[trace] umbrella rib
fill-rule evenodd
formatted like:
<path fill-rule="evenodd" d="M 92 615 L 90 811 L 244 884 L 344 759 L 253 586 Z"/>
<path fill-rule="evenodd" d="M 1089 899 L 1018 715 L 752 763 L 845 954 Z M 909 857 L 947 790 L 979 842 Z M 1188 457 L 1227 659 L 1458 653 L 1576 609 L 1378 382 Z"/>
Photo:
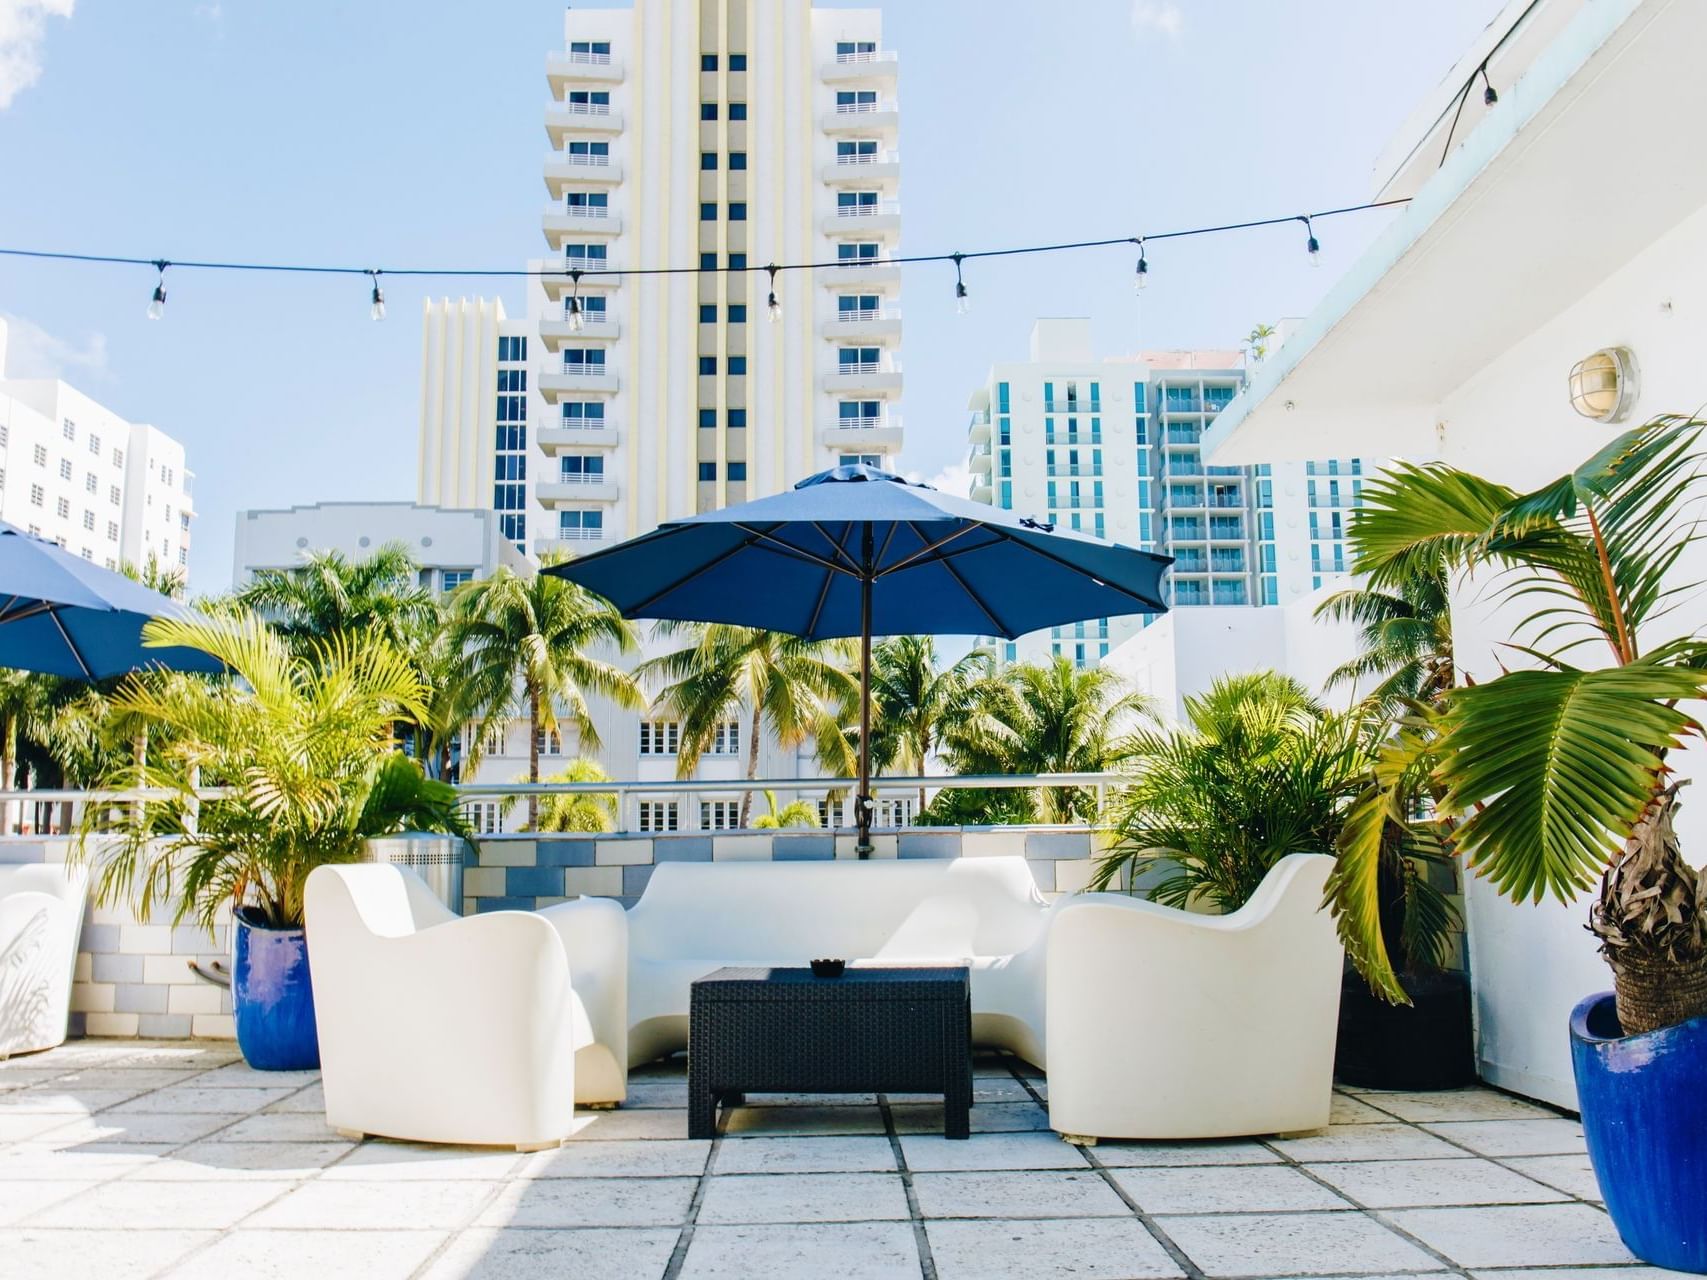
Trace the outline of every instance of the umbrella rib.
<path fill-rule="evenodd" d="M 955 568 L 947 559 L 943 558 L 938 561 L 965 593 L 995 627 L 996 633 L 1004 637 L 1010 637 L 1014 634 L 996 615 L 978 594 L 974 592 Z"/>
<path fill-rule="evenodd" d="M 77 646 L 67 631 L 60 617 L 57 609 L 49 608 L 48 613 L 66 644 L 68 650 L 76 661 L 86 680 L 93 680 L 94 676 Z"/>
<path fill-rule="evenodd" d="M 809 562 L 831 571 L 857 576 L 857 571 L 844 568 L 836 563 L 779 539 L 768 532 L 736 521 L 735 526 L 753 538 L 765 543 L 789 556 Z"/>
<path fill-rule="evenodd" d="M 1084 568 L 1029 542 L 1014 537 L 1005 531 L 992 526 L 984 526 L 1004 540 L 1009 541 L 1063 567 L 1086 574 L 1098 584 L 1148 606 L 1159 605 L 1162 601 L 1149 599 L 1135 591 L 1130 590 L 1093 573 L 1088 573 Z M 974 547 L 952 550 L 938 558 L 946 566 L 949 557 L 980 549 Z"/>
<path fill-rule="evenodd" d="M 965 536 L 969 533 L 984 527 L 978 523 L 969 521 L 960 528 L 942 538 L 927 544 L 915 552 L 896 563 L 882 570 L 880 576 L 895 573 L 928 558 L 945 559 L 945 557 L 937 554 L 942 547 Z M 908 521 L 908 528 L 923 541 L 924 537 L 913 522 Z"/>
<path fill-rule="evenodd" d="M 833 549 L 838 557 L 847 565 L 848 569 L 856 574 L 860 573 L 860 566 L 847 552 L 841 541 L 832 536 L 819 521 L 811 521 L 814 530 L 818 532 Z M 850 520 L 844 534 L 844 538 L 851 535 L 855 526 Z"/>
<path fill-rule="evenodd" d="M 29 598 L 26 606 L 14 613 L 9 612 L 21 597 L 14 596 L 9 599 L 4 607 L 0 607 L 0 625 L 26 620 L 52 610 L 57 607 L 44 600 Z"/>
<path fill-rule="evenodd" d="M 816 629 L 827 600 L 830 589 L 834 579 L 830 573 L 826 572 L 823 578 L 823 583 L 809 620 L 805 634 L 810 636 Z"/>
<path fill-rule="evenodd" d="M 623 611 L 628 616 L 648 608 L 656 602 L 691 581 L 696 577 L 715 567 L 739 552 L 752 545 L 751 542 L 741 542 L 723 552 L 707 563 L 697 566 L 692 571 L 677 579 Z"/>

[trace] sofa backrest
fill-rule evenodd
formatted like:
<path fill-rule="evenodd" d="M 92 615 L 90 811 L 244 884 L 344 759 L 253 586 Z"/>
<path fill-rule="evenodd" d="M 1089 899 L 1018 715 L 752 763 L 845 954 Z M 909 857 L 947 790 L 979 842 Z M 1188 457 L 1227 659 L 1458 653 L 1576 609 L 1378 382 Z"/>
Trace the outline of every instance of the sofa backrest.
<path fill-rule="evenodd" d="M 358 923 L 369 933 L 381 937 L 403 937 L 452 917 L 434 897 L 430 888 L 414 872 L 391 864 L 365 864 L 326 865 L 312 870 L 305 887 L 305 908 L 309 919 L 337 917 L 340 925 Z"/>
<path fill-rule="evenodd" d="M 1023 857 L 989 857 L 964 859 L 791 862 L 659 863 L 640 900 L 629 913 L 631 954 L 643 960 L 693 958 L 731 962 L 802 963 L 816 957 L 879 958 L 897 961 L 1007 955 L 1026 949 L 1043 932 L 1048 908 Z"/>
<path fill-rule="evenodd" d="M 32 863 L 0 864 L 0 897 L 26 892 L 39 892 L 55 898 L 81 913 L 81 906 L 87 891 L 87 873 L 83 867 L 57 863 Z"/>

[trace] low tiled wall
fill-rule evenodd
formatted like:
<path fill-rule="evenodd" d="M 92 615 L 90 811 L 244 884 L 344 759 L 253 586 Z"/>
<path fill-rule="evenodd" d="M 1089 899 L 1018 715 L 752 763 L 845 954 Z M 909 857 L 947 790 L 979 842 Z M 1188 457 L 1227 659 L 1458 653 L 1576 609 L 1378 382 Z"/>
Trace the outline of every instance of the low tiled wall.
<path fill-rule="evenodd" d="M 573 835 L 496 835 L 480 837 L 464 871 L 464 912 L 507 909 L 533 909 L 582 895 L 614 897 L 629 907 L 639 900 L 656 864 L 672 861 L 782 861 L 854 859 L 857 837 L 850 831 L 785 831 L 779 832 L 701 833 L 607 836 Z M 984 856 L 1021 856 L 1027 859 L 1041 892 L 1049 896 L 1085 889 L 1093 869 L 1093 843 L 1102 836 L 1083 828 L 1033 827 L 919 828 L 873 835 L 873 858 L 946 858 Z"/>

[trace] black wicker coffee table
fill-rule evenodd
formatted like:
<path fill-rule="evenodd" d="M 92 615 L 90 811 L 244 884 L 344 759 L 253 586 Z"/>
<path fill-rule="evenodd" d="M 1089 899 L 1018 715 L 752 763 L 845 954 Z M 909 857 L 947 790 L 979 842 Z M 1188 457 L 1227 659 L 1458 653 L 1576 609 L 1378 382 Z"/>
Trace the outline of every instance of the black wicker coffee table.
<path fill-rule="evenodd" d="M 967 1139 L 972 1088 L 969 970 L 963 966 L 907 968 L 849 968 L 838 978 L 816 978 L 808 968 L 722 968 L 691 984 L 688 1121 L 690 1138 L 714 1137 L 718 1104 L 741 1105 L 747 1092 L 940 1092 L 944 1098 L 945 1137 Z"/>

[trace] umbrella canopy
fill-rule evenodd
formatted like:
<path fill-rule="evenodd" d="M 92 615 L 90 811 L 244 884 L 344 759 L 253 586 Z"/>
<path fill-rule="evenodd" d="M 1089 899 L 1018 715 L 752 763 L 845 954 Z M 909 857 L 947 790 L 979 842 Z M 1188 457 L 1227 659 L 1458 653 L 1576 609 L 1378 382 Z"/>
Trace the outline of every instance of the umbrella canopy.
<path fill-rule="evenodd" d="M 0 523 L 0 666 L 94 681 L 150 668 L 217 673 L 225 669 L 217 659 L 196 649 L 143 647 L 140 632 L 150 618 L 190 616 L 183 607 L 143 585 L 8 524 Z"/>
<path fill-rule="evenodd" d="M 862 857 L 869 848 L 870 645 L 873 635 L 920 634 L 1017 636 L 1034 630 L 1093 618 L 1165 611 L 1160 579 L 1171 558 L 1067 532 L 1014 513 L 954 497 L 874 467 L 840 466 L 800 481 L 791 491 L 677 521 L 611 548 L 547 569 L 606 597 L 628 617 L 722 623 L 781 631 L 808 638 L 861 637 L 860 793 L 855 803 Z"/>

